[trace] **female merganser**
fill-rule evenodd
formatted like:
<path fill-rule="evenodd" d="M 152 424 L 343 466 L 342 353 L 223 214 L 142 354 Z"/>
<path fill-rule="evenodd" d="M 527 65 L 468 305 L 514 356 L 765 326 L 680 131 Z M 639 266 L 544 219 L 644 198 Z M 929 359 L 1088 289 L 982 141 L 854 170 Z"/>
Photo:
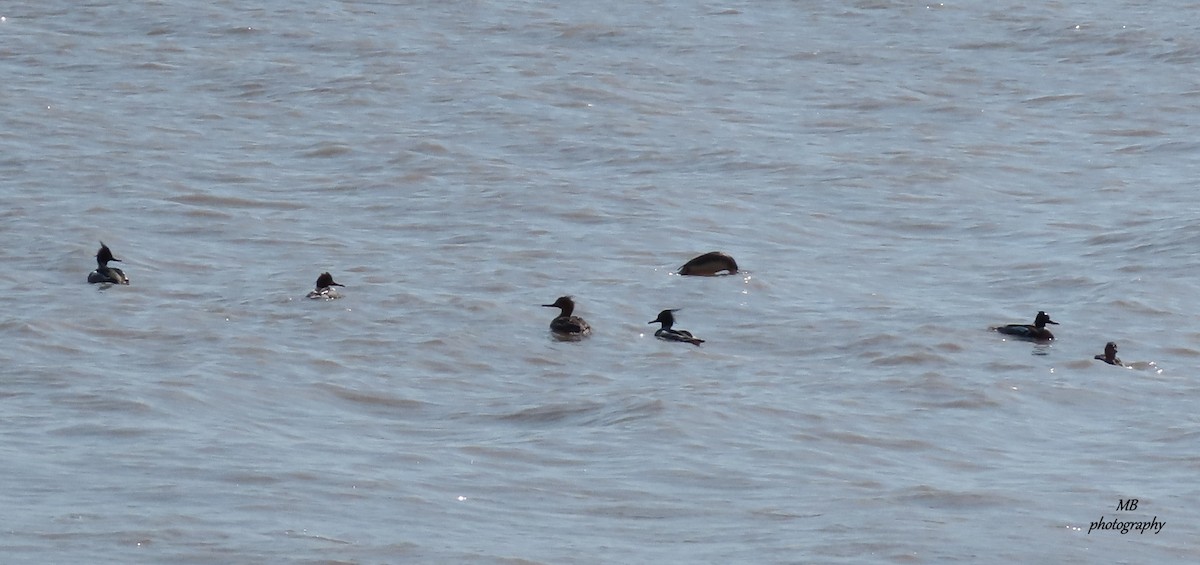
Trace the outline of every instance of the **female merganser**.
<path fill-rule="evenodd" d="M 1101 360 L 1111 365 L 1120 366 L 1124 366 L 1120 359 L 1116 357 L 1117 349 L 1115 342 L 1108 342 L 1105 347 L 1104 354 L 1095 356 L 1094 359 Z"/>
<path fill-rule="evenodd" d="M 681 275 L 706 276 L 714 276 L 722 272 L 729 274 L 734 274 L 738 272 L 737 262 L 728 254 L 717 251 L 713 251 L 694 258 L 683 265 L 677 272 Z"/>
<path fill-rule="evenodd" d="M 340 298 L 340 295 L 334 286 L 339 286 L 344 287 L 344 285 L 334 282 L 332 275 L 328 272 L 324 272 L 317 279 L 315 285 L 315 289 L 307 294 L 307 297 L 311 299 L 325 299 L 329 300 L 333 299 Z"/>
<path fill-rule="evenodd" d="M 129 284 L 129 280 L 125 275 L 122 270 L 107 265 L 109 261 L 122 261 L 119 259 L 115 258 L 109 248 L 101 241 L 101 246 L 96 256 L 98 268 L 88 275 L 88 282 L 92 283 Z"/>
<path fill-rule="evenodd" d="M 575 304 L 572 298 L 568 296 L 561 296 L 554 303 L 541 306 L 546 307 L 556 307 L 561 309 L 560 315 L 554 318 L 550 324 L 551 332 L 560 337 L 578 339 L 590 335 L 591 329 L 588 323 L 581 318 L 572 315 Z"/>
<path fill-rule="evenodd" d="M 660 312 L 655 320 L 648 322 L 650 324 L 657 323 L 661 323 L 661 328 L 655 332 L 655 336 L 662 340 L 684 342 L 690 343 L 698 346 L 706 341 L 695 337 L 689 331 L 672 329 L 674 321 L 673 312 L 678 310 L 672 309 L 667 309 Z"/>
<path fill-rule="evenodd" d="M 1034 324 L 1030 325 L 1011 324 L 993 328 L 996 331 L 1000 333 L 1017 336 L 1029 339 L 1044 340 L 1054 340 L 1053 334 L 1045 328 L 1046 323 L 1057 325 L 1059 324 L 1051 320 L 1049 316 L 1043 311 L 1039 311 L 1036 316 Z"/>

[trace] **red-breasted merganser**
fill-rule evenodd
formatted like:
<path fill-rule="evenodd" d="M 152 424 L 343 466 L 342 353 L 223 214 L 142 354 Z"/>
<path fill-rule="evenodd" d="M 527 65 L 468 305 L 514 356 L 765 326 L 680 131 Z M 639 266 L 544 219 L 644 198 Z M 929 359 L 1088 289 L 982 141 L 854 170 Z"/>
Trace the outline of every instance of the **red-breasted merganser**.
<path fill-rule="evenodd" d="M 1045 328 L 1045 324 L 1051 324 L 1058 325 L 1058 323 L 1051 320 L 1049 316 L 1043 311 L 1039 311 L 1035 318 L 1034 324 L 1030 325 L 1011 324 L 993 328 L 997 332 L 1029 339 L 1042 340 L 1053 340 L 1054 336 L 1049 330 Z"/>
<path fill-rule="evenodd" d="M 678 310 L 672 309 L 667 309 L 660 312 L 655 320 L 648 322 L 648 324 L 661 323 L 661 328 L 655 332 L 655 336 L 662 340 L 682 342 L 690 343 L 698 346 L 706 340 L 694 337 L 689 331 L 672 329 L 674 321 L 673 312 Z"/>
<path fill-rule="evenodd" d="M 101 246 L 96 256 L 97 264 L 97 269 L 90 273 L 88 277 L 88 283 L 129 284 L 129 280 L 121 270 L 117 268 L 108 266 L 108 262 L 122 260 L 115 258 L 109 248 L 101 241 Z"/>
<path fill-rule="evenodd" d="M 560 308 L 561 313 L 550 322 L 550 331 L 559 337 L 577 339 L 590 335 L 591 331 L 589 324 L 580 317 L 572 315 L 575 305 L 573 299 L 568 296 L 561 296 L 554 303 L 542 305 L 544 307 L 553 307 Z"/>
<path fill-rule="evenodd" d="M 307 294 L 307 297 L 311 299 L 324 299 L 328 300 L 340 298 L 340 293 L 333 287 L 337 286 L 344 287 L 344 285 L 334 282 L 332 275 L 328 272 L 324 272 L 317 279 L 315 285 L 315 289 Z"/>

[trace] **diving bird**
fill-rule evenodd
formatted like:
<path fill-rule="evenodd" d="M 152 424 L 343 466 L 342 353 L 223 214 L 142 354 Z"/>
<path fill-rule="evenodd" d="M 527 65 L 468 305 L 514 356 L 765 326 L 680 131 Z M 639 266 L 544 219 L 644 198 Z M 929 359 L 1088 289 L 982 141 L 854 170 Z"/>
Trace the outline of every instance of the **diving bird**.
<path fill-rule="evenodd" d="M 678 309 L 667 309 L 661 311 L 656 319 L 649 322 L 647 324 L 661 323 L 661 328 L 655 332 L 655 336 L 662 340 L 684 342 L 693 344 L 698 346 L 706 340 L 695 338 L 691 332 L 684 330 L 677 330 L 672 328 L 675 320 L 673 313 Z"/>
<path fill-rule="evenodd" d="M 1115 342 L 1107 342 L 1104 353 L 1094 357 L 1094 359 L 1103 361 L 1111 365 L 1120 366 L 1125 366 L 1120 359 L 1116 357 L 1117 349 Z"/>
<path fill-rule="evenodd" d="M 550 322 L 550 331 L 558 337 L 569 338 L 580 338 L 590 335 L 591 329 L 588 323 L 580 317 L 573 315 L 575 304 L 572 298 L 568 296 L 561 296 L 553 304 L 545 304 L 541 306 L 560 308 L 560 314 Z"/>
<path fill-rule="evenodd" d="M 713 251 L 696 257 L 681 266 L 678 272 L 681 275 L 704 276 L 714 276 L 720 273 L 734 274 L 738 272 L 738 266 L 735 260 L 728 254 L 717 251 Z"/>
<path fill-rule="evenodd" d="M 97 264 L 97 268 L 89 274 L 88 279 L 89 283 L 129 284 L 129 280 L 125 275 L 122 270 L 117 268 L 108 266 L 109 261 L 116 261 L 120 262 L 121 260 L 114 257 L 110 249 L 101 241 L 101 246 L 96 255 Z"/>
<path fill-rule="evenodd" d="M 1059 325 L 1051 319 L 1044 311 L 1039 311 L 1035 318 L 1034 324 L 1011 324 L 992 328 L 997 332 L 1029 339 L 1042 340 L 1053 340 L 1054 336 L 1045 326 L 1049 324 Z"/>
<path fill-rule="evenodd" d="M 314 290 L 307 293 L 307 298 L 314 299 L 326 299 L 328 300 L 340 298 L 340 293 L 334 287 L 343 287 L 345 286 L 334 281 L 332 276 L 329 272 L 325 272 L 320 275 L 316 281 Z"/>

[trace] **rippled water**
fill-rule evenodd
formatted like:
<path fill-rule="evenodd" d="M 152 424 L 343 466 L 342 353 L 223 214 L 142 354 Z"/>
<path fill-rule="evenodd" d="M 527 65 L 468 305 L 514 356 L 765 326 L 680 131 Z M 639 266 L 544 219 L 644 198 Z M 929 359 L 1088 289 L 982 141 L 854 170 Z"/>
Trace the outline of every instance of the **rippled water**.
<path fill-rule="evenodd" d="M 8 563 L 488 562 L 531 563 L 1196 562 L 1200 437 L 1194 369 L 1200 358 L 1195 252 L 1200 230 L 1192 186 L 1200 171 L 1197 5 L 843 2 L 339 3 L 300 1 L 247 7 L 234 3 L 19 3 L 0 6 L 0 224 L 8 299 L 0 319 L 0 527 L 0 552 Z M 547 302 L 571 293 L 596 335 L 578 344 L 549 339 Z M 684 278 L 672 272 L 692 255 L 719 248 L 746 269 L 734 277 Z M 1039 309 L 1059 321 L 1053 346 L 1004 339 L 988 326 L 1030 322 Z M 84 283 L 100 239 L 112 248 L 133 284 L 105 289 Z M 680 308 L 678 325 L 708 340 L 701 348 L 655 340 L 648 321 L 662 308 Z M 1160 533 L 1087 532 L 1100 517 L 1166 522 Z M 348 286 L 337 302 L 302 298 L 324 270 Z M 1091 360 L 1114 340 L 1129 370 Z"/>

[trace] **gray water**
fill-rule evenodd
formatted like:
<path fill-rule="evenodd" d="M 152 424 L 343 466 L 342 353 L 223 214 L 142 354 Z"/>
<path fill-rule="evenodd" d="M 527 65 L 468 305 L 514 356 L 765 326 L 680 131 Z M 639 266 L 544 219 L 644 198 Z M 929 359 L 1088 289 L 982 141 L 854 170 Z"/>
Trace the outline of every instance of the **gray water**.
<path fill-rule="evenodd" d="M 222 2 L 78 3 L 53 0 L 0 6 L 0 231 L 7 298 L 0 320 L 0 562 L 19 563 L 1193 563 L 1200 559 L 1200 425 L 1194 369 L 1200 361 L 1197 270 L 1200 216 L 1193 187 L 1200 172 L 1200 27 L 1195 3 L 665 2 Z M 577 344 L 550 339 L 548 302 L 570 293 L 596 334 Z M 672 274 L 689 257 L 718 248 L 737 257 L 743 273 L 699 279 Z M 1060 322 L 1052 345 L 1005 339 L 989 326 L 1030 322 L 1039 309 Z M 101 239 L 112 248 L 133 284 L 108 288 L 85 284 Z M 663 308 L 680 308 L 678 325 L 708 340 L 702 347 L 657 341 L 648 322 Z M 1088 531 L 1099 518 L 1166 522 L 1159 533 Z M 303 297 L 323 270 L 347 286 L 340 301 L 310 301 Z M 1114 340 L 1126 369 L 1091 360 Z"/>

